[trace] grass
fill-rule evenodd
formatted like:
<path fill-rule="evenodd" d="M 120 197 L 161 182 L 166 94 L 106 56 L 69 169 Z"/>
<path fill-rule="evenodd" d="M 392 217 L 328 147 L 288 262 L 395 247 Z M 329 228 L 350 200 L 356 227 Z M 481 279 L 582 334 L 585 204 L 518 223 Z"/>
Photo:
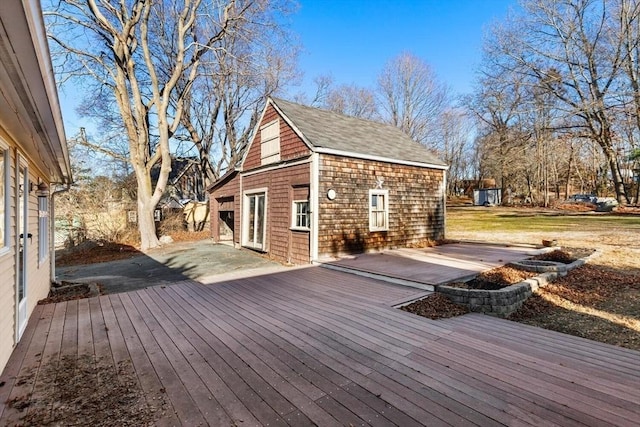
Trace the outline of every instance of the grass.
<path fill-rule="evenodd" d="M 640 216 L 634 215 L 626 215 L 604 214 L 590 212 L 586 213 L 563 213 L 559 211 L 524 209 L 486 208 L 482 207 L 466 208 L 448 208 L 447 225 L 454 233 L 467 230 L 480 231 L 522 231 L 524 221 L 526 221 L 526 231 L 548 232 L 563 231 L 578 227 L 583 231 L 590 231 L 600 232 L 604 228 L 624 229 L 629 232 L 640 232 Z"/>
<path fill-rule="evenodd" d="M 478 207 L 450 207 L 447 212 L 447 238 L 488 242 L 541 244 L 542 240 L 557 240 L 560 246 L 598 249 L 600 256 L 592 260 L 588 265 L 575 270 L 564 278 L 539 290 L 511 319 L 540 327 L 634 349 L 640 350 L 640 215 L 598 214 L 592 212 L 582 213 L 528 208 Z"/>
<path fill-rule="evenodd" d="M 447 239 L 478 240 L 487 242 L 541 244 L 543 240 L 557 240 L 561 246 L 583 247 L 599 249 L 603 255 L 597 262 L 610 267 L 628 269 L 640 269 L 640 215 L 603 214 L 591 212 L 581 213 L 544 209 L 490 207 L 450 207 L 447 211 Z"/>

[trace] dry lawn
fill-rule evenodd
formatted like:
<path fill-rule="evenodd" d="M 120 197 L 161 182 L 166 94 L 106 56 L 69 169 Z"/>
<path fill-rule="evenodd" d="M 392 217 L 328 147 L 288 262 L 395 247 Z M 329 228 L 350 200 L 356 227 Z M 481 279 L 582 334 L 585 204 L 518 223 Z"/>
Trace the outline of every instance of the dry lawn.
<path fill-rule="evenodd" d="M 521 208 L 503 208 L 465 207 L 461 208 L 447 208 L 447 238 L 506 243 L 528 243 L 539 244 L 544 240 L 557 240 L 560 246 L 598 249 L 600 254 L 587 265 L 575 270 L 565 277 L 542 289 L 526 302 L 522 309 L 512 315 L 512 320 L 616 345 L 640 350 L 640 214 L 598 214 L 591 212 L 574 212 Z"/>

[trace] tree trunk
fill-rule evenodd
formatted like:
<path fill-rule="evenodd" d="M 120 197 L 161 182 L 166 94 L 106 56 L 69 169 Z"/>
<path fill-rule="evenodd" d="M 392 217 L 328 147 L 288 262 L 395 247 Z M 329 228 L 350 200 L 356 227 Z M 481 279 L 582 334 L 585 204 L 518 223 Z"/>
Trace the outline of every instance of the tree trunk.
<path fill-rule="evenodd" d="M 568 199 L 569 195 L 570 186 L 571 186 L 572 169 L 573 165 L 574 149 L 573 141 L 571 141 L 570 144 L 570 150 L 568 162 L 567 173 L 567 178 L 565 188 L 565 199 Z"/>
<path fill-rule="evenodd" d="M 140 233 L 141 245 L 141 250 L 143 251 L 160 246 L 159 240 L 156 234 L 156 229 L 154 216 L 155 206 L 150 199 L 144 200 L 146 197 L 141 197 L 139 192 L 138 201 L 138 228 Z"/>
<path fill-rule="evenodd" d="M 611 146 L 603 147 L 603 151 L 611 172 L 617 201 L 621 204 L 628 204 L 629 200 L 625 189 L 623 179 L 619 169 L 616 156 Z"/>

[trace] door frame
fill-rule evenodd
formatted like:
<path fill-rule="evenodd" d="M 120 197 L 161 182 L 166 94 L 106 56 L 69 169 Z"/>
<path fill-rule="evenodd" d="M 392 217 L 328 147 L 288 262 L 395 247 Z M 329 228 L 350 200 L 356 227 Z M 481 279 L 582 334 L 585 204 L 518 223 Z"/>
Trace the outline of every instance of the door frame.
<path fill-rule="evenodd" d="M 266 238 L 267 234 L 268 202 L 268 192 L 267 188 L 260 188 L 249 190 L 243 192 L 242 231 L 242 246 L 257 250 L 264 252 L 267 252 L 267 245 Z M 264 200 L 263 213 L 262 244 L 255 244 L 255 238 L 254 243 L 250 243 L 249 228 L 250 230 L 249 223 L 250 215 L 249 208 L 250 204 L 248 199 L 252 196 L 256 196 L 258 195 L 262 195 Z M 256 215 L 254 218 L 255 223 L 258 219 Z M 253 208 L 257 210 L 257 205 Z M 254 229 L 254 235 L 255 233 L 255 227 Z"/>
<path fill-rule="evenodd" d="M 29 169 L 26 161 L 22 156 L 18 154 L 16 160 L 16 174 L 15 179 L 16 189 L 15 233 L 16 239 L 15 270 L 16 284 L 15 282 L 16 332 L 16 342 L 19 341 L 26 328 L 28 317 L 27 309 L 28 295 L 28 252 L 29 218 L 28 214 L 29 210 Z M 20 290 L 22 286 L 23 297 L 20 300 Z M 22 243 L 22 251 L 19 250 Z"/>

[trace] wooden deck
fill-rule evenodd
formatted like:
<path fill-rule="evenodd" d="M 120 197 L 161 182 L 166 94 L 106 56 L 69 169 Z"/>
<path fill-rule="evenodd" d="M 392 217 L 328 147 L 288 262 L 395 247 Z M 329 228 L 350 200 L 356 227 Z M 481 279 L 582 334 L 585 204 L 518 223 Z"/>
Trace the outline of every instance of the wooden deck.
<path fill-rule="evenodd" d="M 349 256 L 336 260 L 326 260 L 322 263 L 327 267 L 339 268 L 347 271 L 360 272 L 407 282 L 407 286 L 413 283 L 428 285 L 437 285 L 470 278 L 483 271 L 498 267 L 510 262 L 525 259 L 541 252 L 539 249 L 516 246 L 492 245 L 468 243 L 452 243 L 433 247 L 421 248 L 401 248 L 375 253 L 370 253 L 353 256 Z"/>
<path fill-rule="evenodd" d="M 25 394 L 35 401 L 43 390 L 35 373 L 66 355 L 129 363 L 149 402 L 162 394 L 167 400 L 166 414 L 156 422 L 161 425 L 309 425 L 490 426 L 494 425 L 637 426 L 640 419 L 640 353 L 481 315 L 471 315 L 435 322 L 390 307 L 417 294 L 416 290 L 316 267 L 210 285 L 186 282 L 170 286 L 37 307 L 27 330 L 0 379 L 0 425 L 15 425 L 25 413 L 4 402 Z"/>

